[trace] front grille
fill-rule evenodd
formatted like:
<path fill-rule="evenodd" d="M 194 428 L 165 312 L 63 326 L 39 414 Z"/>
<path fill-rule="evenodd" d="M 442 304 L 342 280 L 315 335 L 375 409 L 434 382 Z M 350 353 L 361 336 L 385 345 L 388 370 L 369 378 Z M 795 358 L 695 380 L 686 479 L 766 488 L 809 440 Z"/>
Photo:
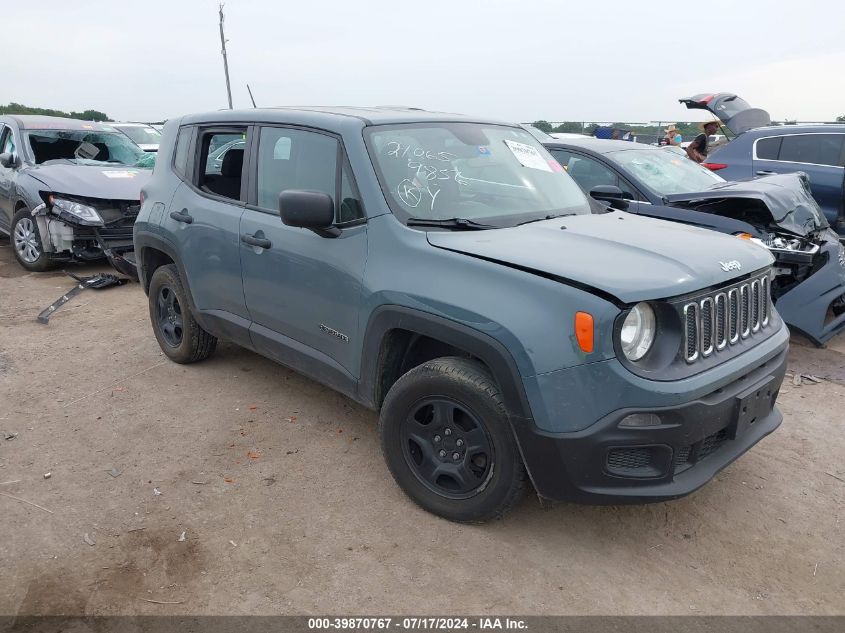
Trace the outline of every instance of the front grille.
<path fill-rule="evenodd" d="M 684 355 L 687 363 L 692 363 L 758 333 L 769 324 L 772 308 L 768 272 L 728 288 L 725 288 L 683 304 L 684 340 Z"/>

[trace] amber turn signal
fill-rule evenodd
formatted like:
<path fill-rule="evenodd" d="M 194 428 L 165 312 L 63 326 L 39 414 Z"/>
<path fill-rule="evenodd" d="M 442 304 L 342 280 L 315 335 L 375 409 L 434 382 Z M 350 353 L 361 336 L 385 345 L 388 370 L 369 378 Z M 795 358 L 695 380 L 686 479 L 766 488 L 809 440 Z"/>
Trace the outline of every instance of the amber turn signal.
<path fill-rule="evenodd" d="M 751 240 L 754 236 L 748 233 L 739 233 L 735 235 L 741 239 L 746 240 Z"/>
<path fill-rule="evenodd" d="M 579 346 L 584 353 L 592 353 L 594 346 L 594 322 L 591 314 L 585 312 L 577 311 L 575 317 L 575 330 L 576 336 Z"/>

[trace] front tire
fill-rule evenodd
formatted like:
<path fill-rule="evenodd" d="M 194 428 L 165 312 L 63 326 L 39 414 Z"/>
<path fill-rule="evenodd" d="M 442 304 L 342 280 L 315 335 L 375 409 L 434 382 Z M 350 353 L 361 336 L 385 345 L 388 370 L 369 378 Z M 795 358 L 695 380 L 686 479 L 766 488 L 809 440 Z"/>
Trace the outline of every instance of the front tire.
<path fill-rule="evenodd" d="M 217 338 L 202 329 L 191 313 L 187 296 L 180 279 L 176 266 L 171 264 L 159 267 L 152 276 L 148 293 L 150 318 L 155 335 L 164 354 L 173 361 L 182 364 L 188 364 L 203 360 L 212 354 L 216 347 Z"/>
<path fill-rule="evenodd" d="M 498 386 L 482 364 L 472 359 L 449 357 L 432 360 L 406 373 L 390 388 L 381 411 L 379 429 L 383 453 L 393 477 L 405 493 L 422 508 L 452 521 L 478 523 L 503 516 L 521 497 L 525 487 L 526 475 L 510 426 Z"/>
<path fill-rule="evenodd" d="M 14 255 L 19 264 L 26 270 L 34 272 L 44 272 L 54 267 L 54 263 L 44 249 L 36 220 L 28 209 L 22 208 L 17 211 L 13 217 L 11 229 L 11 239 Z"/>

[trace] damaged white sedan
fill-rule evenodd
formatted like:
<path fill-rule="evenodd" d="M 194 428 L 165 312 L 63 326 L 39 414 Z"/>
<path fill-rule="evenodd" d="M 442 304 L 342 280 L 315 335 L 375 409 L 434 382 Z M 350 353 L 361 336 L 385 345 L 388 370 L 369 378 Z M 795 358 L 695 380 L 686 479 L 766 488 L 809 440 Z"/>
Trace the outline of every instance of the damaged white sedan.
<path fill-rule="evenodd" d="M 155 157 L 144 151 L 124 135 L 107 124 L 55 117 L 10 115 L 0 117 L 0 233 L 10 234 L 14 255 L 21 266 L 30 271 L 44 271 L 66 261 L 88 261 L 106 258 L 119 270 L 134 275 L 131 259 L 133 225 L 139 210 L 141 189 L 149 178 Z"/>

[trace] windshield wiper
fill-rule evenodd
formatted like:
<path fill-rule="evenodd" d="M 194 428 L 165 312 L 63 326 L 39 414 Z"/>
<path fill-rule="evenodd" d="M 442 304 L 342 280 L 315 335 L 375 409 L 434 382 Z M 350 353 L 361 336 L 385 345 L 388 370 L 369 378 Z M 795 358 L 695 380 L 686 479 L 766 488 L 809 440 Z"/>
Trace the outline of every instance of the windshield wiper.
<path fill-rule="evenodd" d="M 517 224 L 516 226 L 520 226 L 531 223 L 536 222 L 554 219 L 563 217 L 567 217 L 576 215 L 575 213 L 552 214 L 542 217 L 524 221 Z"/>
<path fill-rule="evenodd" d="M 463 218 L 437 219 L 416 218 L 412 217 L 406 222 L 407 226 L 418 226 L 439 227 L 460 230 L 482 230 L 500 228 L 493 225 L 476 222 L 472 220 Z"/>

